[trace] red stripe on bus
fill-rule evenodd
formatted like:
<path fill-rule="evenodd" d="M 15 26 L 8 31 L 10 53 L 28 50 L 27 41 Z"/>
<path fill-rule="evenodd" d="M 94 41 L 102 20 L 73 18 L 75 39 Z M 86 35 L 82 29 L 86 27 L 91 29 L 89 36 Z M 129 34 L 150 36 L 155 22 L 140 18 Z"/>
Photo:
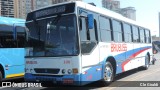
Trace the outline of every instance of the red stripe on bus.
<path fill-rule="evenodd" d="M 124 66 L 130 61 L 132 60 L 129 60 L 133 58 L 134 58 L 144 51 L 149 49 L 151 48 L 148 48 L 141 50 L 135 53 L 129 57 L 129 59 L 125 60 L 122 64 L 122 70 L 124 73 L 125 69 L 124 71 Z"/>

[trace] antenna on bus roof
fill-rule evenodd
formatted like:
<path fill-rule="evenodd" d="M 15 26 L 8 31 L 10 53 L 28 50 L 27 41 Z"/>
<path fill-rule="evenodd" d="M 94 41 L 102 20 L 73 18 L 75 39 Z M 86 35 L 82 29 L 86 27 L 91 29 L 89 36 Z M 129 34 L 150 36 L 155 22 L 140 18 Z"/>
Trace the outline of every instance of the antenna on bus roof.
<path fill-rule="evenodd" d="M 94 6 L 96 6 L 92 1 L 91 3 L 87 3 Z"/>

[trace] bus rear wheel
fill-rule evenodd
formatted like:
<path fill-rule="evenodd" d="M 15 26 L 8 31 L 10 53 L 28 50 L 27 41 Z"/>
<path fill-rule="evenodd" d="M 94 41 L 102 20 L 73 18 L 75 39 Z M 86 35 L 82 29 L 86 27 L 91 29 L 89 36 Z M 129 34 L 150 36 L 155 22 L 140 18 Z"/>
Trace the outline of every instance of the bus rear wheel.
<path fill-rule="evenodd" d="M 149 67 L 150 63 L 149 56 L 147 54 L 145 57 L 145 64 L 144 68 L 146 71 Z"/>
<path fill-rule="evenodd" d="M 105 85 L 109 85 L 113 80 L 114 78 L 114 74 L 113 65 L 109 62 L 107 61 L 105 66 L 104 75 L 104 76 L 103 80 Z"/>

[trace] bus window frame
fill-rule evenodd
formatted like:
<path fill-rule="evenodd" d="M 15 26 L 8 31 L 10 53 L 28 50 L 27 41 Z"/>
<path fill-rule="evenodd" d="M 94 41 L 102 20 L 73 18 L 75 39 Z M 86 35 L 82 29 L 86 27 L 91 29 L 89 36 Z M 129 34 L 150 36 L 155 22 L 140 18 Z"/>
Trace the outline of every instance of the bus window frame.
<path fill-rule="evenodd" d="M 17 42 L 17 34 L 18 36 L 17 32 L 18 33 L 16 29 L 16 27 L 20 27 L 24 28 L 25 37 L 24 35 L 25 42 L 23 47 L 25 47 L 26 39 L 27 35 L 25 34 L 27 33 L 26 30 L 25 26 L 21 26 L 13 24 L 14 25 L 9 25 L 3 24 L 4 28 L 9 27 L 10 27 L 10 30 L 6 30 L 5 32 L 5 30 L 1 31 L 0 32 L 2 32 L 2 34 L 0 34 L 0 37 L 3 37 L 1 39 L 7 40 L 8 37 L 8 41 L 10 38 L 10 42 L 11 42 L 13 46 L 9 46 L 9 47 L 5 45 L 4 46 L 4 42 L 1 42 L 1 47 L 0 48 L 22 48 L 20 47 L 19 46 Z M 15 39 L 13 38 L 16 37 Z M 4 38 L 5 37 L 7 38 Z M 7 41 L 6 40 L 6 42 L 7 42 Z"/>

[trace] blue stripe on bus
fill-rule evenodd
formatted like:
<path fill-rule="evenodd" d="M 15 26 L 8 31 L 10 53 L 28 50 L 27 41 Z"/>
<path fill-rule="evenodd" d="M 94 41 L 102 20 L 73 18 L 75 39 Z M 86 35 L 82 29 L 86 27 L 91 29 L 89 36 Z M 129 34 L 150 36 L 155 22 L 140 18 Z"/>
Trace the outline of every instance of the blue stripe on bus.
<path fill-rule="evenodd" d="M 102 71 L 102 65 L 97 65 L 99 66 L 93 66 L 86 71 L 86 74 L 82 73 L 81 76 L 81 84 L 84 85 L 94 81 L 100 80 L 102 77 L 102 73 L 101 75 Z M 98 70 L 99 69 L 101 70 Z"/>

